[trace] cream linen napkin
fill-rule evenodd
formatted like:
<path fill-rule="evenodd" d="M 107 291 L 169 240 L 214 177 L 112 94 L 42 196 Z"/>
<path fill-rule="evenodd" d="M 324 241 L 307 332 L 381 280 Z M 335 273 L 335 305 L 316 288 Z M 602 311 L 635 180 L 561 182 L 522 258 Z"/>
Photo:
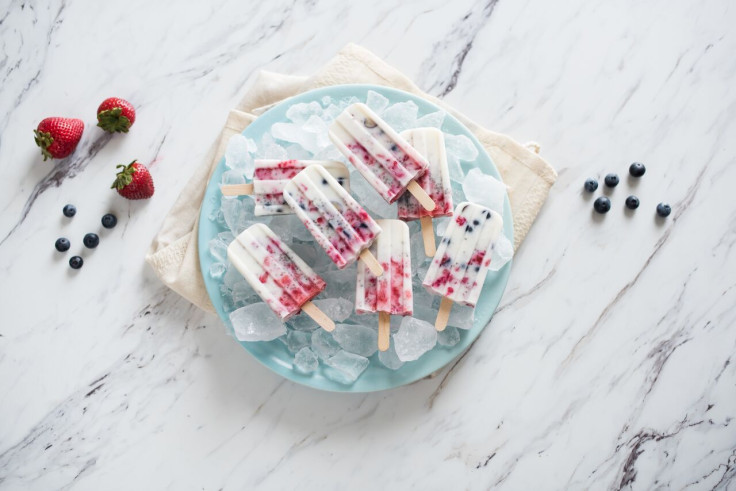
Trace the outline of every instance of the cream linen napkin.
<path fill-rule="evenodd" d="M 209 177 L 223 154 L 229 139 L 234 134 L 239 133 L 270 105 L 305 91 L 324 86 L 361 83 L 383 85 L 407 91 L 431 101 L 453 115 L 472 131 L 491 156 L 509 190 L 509 195 L 514 224 L 514 248 L 518 247 L 528 232 L 557 177 L 553 168 L 534 152 L 510 138 L 481 127 L 441 101 L 423 92 L 407 77 L 364 48 L 350 43 L 312 77 L 290 76 L 266 72 L 261 72 L 238 106 L 231 111 L 218 142 L 186 185 L 170 212 L 165 218 L 161 229 L 153 241 L 146 259 L 163 283 L 202 309 L 214 313 L 214 308 L 207 294 L 199 264 L 197 241 L 199 212 Z"/>

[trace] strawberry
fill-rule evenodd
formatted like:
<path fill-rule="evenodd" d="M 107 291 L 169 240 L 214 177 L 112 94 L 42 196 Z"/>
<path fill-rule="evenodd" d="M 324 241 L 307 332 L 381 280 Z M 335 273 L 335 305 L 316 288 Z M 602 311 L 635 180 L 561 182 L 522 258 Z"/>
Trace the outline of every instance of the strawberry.
<path fill-rule="evenodd" d="M 124 197 L 131 200 L 148 199 L 154 194 L 154 186 L 152 178 L 147 168 L 135 160 L 128 165 L 119 165 L 115 168 L 123 168 L 117 173 L 116 178 L 111 187 L 112 189 L 116 189 L 119 194 Z"/>
<path fill-rule="evenodd" d="M 127 133 L 129 129 L 135 121 L 135 109 L 129 102 L 120 98 L 112 97 L 104 100 L 97 109 L 97 116 L 98 122 L 97 126 L 108 132 L 122 132 Z"/>
<path fill-rule="evenodd" d="M 74 151 L 80 140 L 84 129 L 84 122 L 78 119 L 58 117 L 50 117 L 42 120 L 34 132 L 34 138 L 35 142 L 41 149 L 45 161 L 49 158 L 56 158 L 60 159 L 68 156 Z"/>

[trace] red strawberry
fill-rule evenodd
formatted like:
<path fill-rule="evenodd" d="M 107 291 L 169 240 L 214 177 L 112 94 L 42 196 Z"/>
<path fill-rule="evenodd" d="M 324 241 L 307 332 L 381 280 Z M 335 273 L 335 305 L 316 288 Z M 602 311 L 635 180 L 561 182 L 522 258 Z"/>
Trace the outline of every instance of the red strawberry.
<path fill-rule="evenodd" d="M 50 117 L 42 120 L 34 132 L 34 138 L 35 142 L 41 149 L 45 161 L 49 158 L 64 158 L 70 155 L 74 151 L 80 140 L 84 129 L 84 122 L 78 119 L 58 117 Z"/>
<path fill-rule="evenodd" d="M 98 108 L 97 112 L 98 126 L 104 130 L 110 132 L 122 132 L 127 133 L 129 129 L 135 121 L 135 109 L 129 102 L 120 98 L 112 97 L 104 100 Z"/>
<path fill-rule="evenodd" d="M 112 189 L 116 189 L 119 194 L 124 197 L 131 200 L 146 199 L 150 198 L 154 193 L 154 186 L 152 178 L 147 168 L 135 160 L 128 165 L 119 165 L 115 168 L 123 168 L 117 173 L 116 178 L 111 187 Z"/>

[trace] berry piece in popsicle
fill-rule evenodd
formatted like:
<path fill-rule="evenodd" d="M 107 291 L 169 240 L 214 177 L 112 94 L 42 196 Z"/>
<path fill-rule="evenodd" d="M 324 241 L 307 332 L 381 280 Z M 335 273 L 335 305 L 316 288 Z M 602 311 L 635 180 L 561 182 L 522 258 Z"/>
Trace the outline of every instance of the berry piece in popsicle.
<path fill-rule="evenodd" d="M 438 128 L 419 128 L 402 132 L 401 136 L 427 160 L 429 164 L 427 172 L 418 178 L 417 182 L 436 204 L 434 210 L 426 210 L 411 193 L 403 193 L 397 202 L 398 210 L 398 217 L 404 221 L 420 219 L 426 255 L 432 257 L 436 251 L 432 217 L 451 216 L 453 211 L 452 192 L 443 133 Z"/>
<path fill-rule="evenodd" d="M 382 274 L 382 267 L 368 249 L 381 231 L 380 227 L 324 167 L 317 165 L 310 165 L 295 176 L 284 188 L 283 196 L 287 203 L 336 265 L 341 269 L 354 262 L 359 258 L 363 259 L 378 277 Z"/>
<path fill-rule="evenodd" d="M 378 349 L 385 352 L 389 347 L 390 315 L 413 315 L 413 301 L 409 228 L 402 220 L 376 220 L 382 231 L 371 247 L 371 251 L 380 263 L 384 271 L 383 275 L 376 277 L 363 262 L 359 260 L 356 285 L 356 313 L 361 314 L 379 312 Z"/>
<path fill-rule="evenodd" d="M 432 211 L 436 205 L 429 196 L 415 180 L 427 171 L 428 165 L 426 159 L 384 121 L 364 104 L 356 103 L 345 109 L 335 120 L 329 130 L 330 138 L 337 148 L 388 203 L 393 203 L 407 190 L 413 194 L 425 209 Z"/>
<path fill-rule="evenodd" d="M 335 324 L 310 301 L 324 289 L 326 285 L 323 279 L 317 274 L 265 224 L 256 224 L 243 231 L 227 248 L 228 260 L 244 277 L 262 299 L 283 322 L 303 310 L 327 331 L 334 330 Z"/>
<path fill-rule="evenodd" d="M 491 259 L 490 252 L 502 232 L 503 220 L 499 214 L 485 207 L 467 202 L 459 204 L 440 244 L 423 281 L 423 285 L 429 292 L 443 297 L 435 326 L 440 331 L 445 329 L 453 302 L 473 307 L 475 306 L 481 292 Z"/>

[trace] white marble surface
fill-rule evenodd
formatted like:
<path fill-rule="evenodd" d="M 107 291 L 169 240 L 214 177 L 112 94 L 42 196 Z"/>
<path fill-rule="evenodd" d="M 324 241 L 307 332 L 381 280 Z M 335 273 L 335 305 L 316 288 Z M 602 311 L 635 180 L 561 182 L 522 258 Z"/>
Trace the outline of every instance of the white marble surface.
<path fill-rule="evenodd" d="M 349 2 L 339 1 L 202 3 L 181 9 L 177 2 L 7 1 L 0 14 L 0 211 L 0 489 L 490 489 L 736 489 L 736 261 L 733 248 L 736 238 L 736 90 L 736 7 L 729 1 L 588 2 L 504 1 Z M 217 317 L 200 312 L 161 285 L 142 260 L 164 215 L 217 134 L 227 112 L 259 68 L 306 75 L 350 40 L 364 45 L 479 122 L 524 141 L 534 138 L 561 175 L 517 258 L 505 296 L 493 320 L 468 353 L 437 376 L 397 390 L 366 395 L 323 394 L 285 381 L 263 368 L 225 333 Z M 40 119 L 55 114 L 82 117 L 88 128 L 76 154 L 55 166 L 41 161 L 30 134 Z M 151 162 L 157 194 L 147 203 L 126 203 L 109 190 L 115 165 L 136 158 Z M 600 220 L 581 191 L 584 178 L 616 171 L 622 176 L 633 159 L 647 163 L 647 175 L 634 187 L 625 179 L 613 193 L 613 211 Z M 78 251 L 83 233 L 99 228 L 99 217 L 112 209 L 121 220 L 75 275 L 53 249 L 55 237 L 66 234 Z M 127 96 L 138 108 L 138 119 L 129 135 L 109 138 L 93 127 L 96 104 L 109 95 Z M 633 216 L 623 212 L 624 197 L 634 188 L 643 205 Z M 673 215 L 663 223 L 654 219 L 654 205 L 663 199 L 673 204 Z M 60 215 L 64 203 L 73 201 L 80 211 L 70 223 Z"/>

